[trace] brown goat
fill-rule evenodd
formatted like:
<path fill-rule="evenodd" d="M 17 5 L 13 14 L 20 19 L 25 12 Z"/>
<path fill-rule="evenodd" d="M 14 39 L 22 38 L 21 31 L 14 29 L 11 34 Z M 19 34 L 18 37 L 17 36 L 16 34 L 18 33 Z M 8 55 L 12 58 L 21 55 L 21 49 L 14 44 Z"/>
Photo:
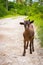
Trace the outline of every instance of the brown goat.
<path fill-rule="evenodd" d="M 34 37 L 34 29 L 32 23 L 35 21 L 33 21 L 27 20 L 29 21 L 20 22 L 21 25 L 24 25 L 25 29 L 24 34 L 23 32 L 24 42 L 24 47 L 23 56 L 25 56 L 26 50 L 28 48 L 28 44 L 30 41 L 30 53 L 31 55 L 33 50 L 34 52 L 34 43 L 33 45 Z"/>

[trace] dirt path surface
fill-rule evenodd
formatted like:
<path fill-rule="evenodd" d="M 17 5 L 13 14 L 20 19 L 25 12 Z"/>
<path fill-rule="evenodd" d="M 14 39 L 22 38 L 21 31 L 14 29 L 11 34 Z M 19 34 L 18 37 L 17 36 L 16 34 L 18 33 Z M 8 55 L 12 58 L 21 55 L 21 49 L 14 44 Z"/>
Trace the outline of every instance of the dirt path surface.
<path fill-rule="evenodd" d="M 15 18 L 17 19 L 11 18 L 1 19 L 0 22 L 0 65 L 43 65 L 43 59 L 41 59 L 41 58 L 38 54 L 39 46 L 39 42 L 38 44 L 39 40 L 38 39 L 34 39 L 35 52 L 32 53 L 34 54 L 29 54 L 29 47 L 26 54 L 26 56 L 22 56 L 23 50 L 23 34 L 22 36 L 24 29 L 24 27 L 20 25 L 19 26 L 19 22 L 24 21 L 24 18 L 26 17 L 21 16 L 19 17 Z M 37 36 L 37 34 L 34 35 Z"/>

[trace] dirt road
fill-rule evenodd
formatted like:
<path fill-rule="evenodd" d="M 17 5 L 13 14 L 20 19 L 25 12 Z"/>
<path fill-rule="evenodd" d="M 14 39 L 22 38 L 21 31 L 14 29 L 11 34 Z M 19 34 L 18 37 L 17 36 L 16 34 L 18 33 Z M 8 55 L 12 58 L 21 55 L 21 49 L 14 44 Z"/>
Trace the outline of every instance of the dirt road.
<path fill-rule="evenodd" d="M 38 54 L 39 44 L 39 40 L 37 39 L 34 40 L 35 52 L 32 53 L 34 54 L 29 54 L 29 47 L 26 54 L 26 56 L 22 56 L 23 50 L 23 34 L 22 36 L 24 29 L 24 27 L 20 25 L 19 26 L 19 22 L 24 21 L 25 16 L 24 18 L 24 16 L 20 16 L 16 18 L 11 18 L 1 19 L 0 22 L 0 65 L 42 65 L 43 63 L 42 64 L 41 59 L 39 55 Z M 37 36 L 37 34 L 34 35 Z"/>

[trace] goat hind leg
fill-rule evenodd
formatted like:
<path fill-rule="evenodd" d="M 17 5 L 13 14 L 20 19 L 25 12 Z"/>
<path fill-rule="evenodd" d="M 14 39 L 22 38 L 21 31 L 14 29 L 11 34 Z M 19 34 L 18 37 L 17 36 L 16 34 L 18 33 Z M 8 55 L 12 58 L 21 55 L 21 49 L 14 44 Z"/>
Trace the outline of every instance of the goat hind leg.
<path fill-rule="evenodd" d="M 32 54 L 32 42 L 30 40 L 30 54 Z"/>
<path fill-rule="evenodd" d="M 33 41 L 35 40 L 32 40 L 32 50 L 34 53 L 34 44 Z"/>
<path fill-rule="evenodd" d="M 25 56 L 26 50 L 26 41 L 24 41 L 24 47 L 23 56 Z"/>

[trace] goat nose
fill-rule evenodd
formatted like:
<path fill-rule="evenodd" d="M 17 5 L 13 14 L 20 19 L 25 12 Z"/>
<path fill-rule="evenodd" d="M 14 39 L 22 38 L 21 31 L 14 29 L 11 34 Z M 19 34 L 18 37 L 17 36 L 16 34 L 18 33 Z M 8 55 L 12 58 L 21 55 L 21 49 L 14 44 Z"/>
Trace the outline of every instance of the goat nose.
<path fill-rule="evenodd" d="M 26 28 L 28 28 L 28 25 L 26 25 Z"/>

